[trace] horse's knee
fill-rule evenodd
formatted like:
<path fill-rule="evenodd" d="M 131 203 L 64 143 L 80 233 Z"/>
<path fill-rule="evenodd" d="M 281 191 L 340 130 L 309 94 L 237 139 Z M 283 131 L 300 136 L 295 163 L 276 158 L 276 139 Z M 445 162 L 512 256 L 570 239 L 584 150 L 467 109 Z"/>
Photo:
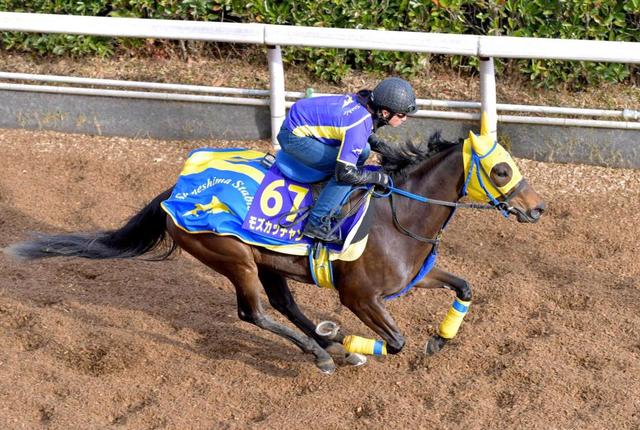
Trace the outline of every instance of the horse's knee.
<path fill-rule="evenodd" d="M 353 312 L 370 328 L 382 336 L 386 344 L 386 350 L 388 354 L 396 354 L 400 352 L 405 344 L 405 340 L 402 334 L 398 330 L 395 324 L 382 305 L 379 305 L 376 301 L 369 298 L 365 300 L 361 298 L 351 296 L 348 294 L 340 294 L 341 303 L 347 307 Z"/>

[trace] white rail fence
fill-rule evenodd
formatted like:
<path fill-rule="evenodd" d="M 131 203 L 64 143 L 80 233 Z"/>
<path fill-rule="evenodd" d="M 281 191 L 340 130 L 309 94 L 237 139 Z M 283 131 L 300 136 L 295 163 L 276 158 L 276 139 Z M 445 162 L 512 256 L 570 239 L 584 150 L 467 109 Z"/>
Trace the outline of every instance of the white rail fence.
<path fill-rule="evenodd" d="M 0 31 L 15 31 L 121 37 L 193 40 L 267 45 L 270 80 L 270 90 L 226 88 L 188 85 L 35 75 L 16 73 L 0 73 L 0 79 L 9 80 L 124 88 L 128 90 L 0 83 L 0 90 L 25 91 L 204 102 L 270 106 L 272 135 L 274 139 L 285 115 L 285 110 L 292 102 L 286 100 L 304 97 L 303 93 L 285 91 L 284 74 L 280 46 L 295 46 L 396 51 L 473 56 L 479 57 L 481 102 L 447 101 L 418 99 L 418 104 L 422 109 L 416 114 L 423 117 L 467 120 L 478 119 L 481 113 L 434 110 L 428 109 L 479 109 L 487 114 L 491 130 L 495 135 L 498 122 L 563 125 L 631 129 L 640 130 L 640 111 L 633 109 L 612 110 L 497 104 L 493 58 L 526 58 L 631 63 L 640 63 L 640 42 L 620 42 L 465 35 L 269 25 L 98 17 L 0 12 Z M 616 118 L 616 121 L 550 117 L 498 115 L 497 110 L 552 115 L 592 116 Z"/>

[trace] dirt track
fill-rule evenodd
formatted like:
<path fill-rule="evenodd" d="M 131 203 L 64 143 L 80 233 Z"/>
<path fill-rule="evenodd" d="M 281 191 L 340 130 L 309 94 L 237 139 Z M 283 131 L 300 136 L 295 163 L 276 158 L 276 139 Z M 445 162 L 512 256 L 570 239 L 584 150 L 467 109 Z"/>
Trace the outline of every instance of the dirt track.
<path fill-rule="evenodd" d="M 640 235 L 640 171 L 518 161 L 525 175 L 546 200 L 550 210 L 538 225 L 525 225 L 503 219 L 496 213 L 459 212 L 445 234 L 439 265 L 471 281 L 476 297 L 459 335 L 438 357 L 424 358 L 423 345 L 447 311 L 452 297 L 443 291 L 415 292 L 390 304 L 390 310 L 407 337 L 407 345 L 400 355 L 371 360 L 364 368 L 340 368 L 332 377 L 319 374 L 310 358 L 274 336 L 237 319 L 233 289 L 228 282 L 185 254 L 167 262 L 54 260 L 27 264 L 0 257 L 0 428 L 86 429 L 90 428 L 173 429 L 266 428 L 343 429 L 386 428 L 441 428 L 640 429 L 640 267 L 636 245 Z M 229 142 L 167 142 L 0 130 L 3 159 L 0 175 L 0 247 L 25 238 L 31 230 L 54 232 L 114 228 L 173 182 L 189 149 L 200 146 L 229 146 Z M 293 289 L 301 306 L 313 320 L 333 319 L 351 333 L 372 337 L 372 333 L 339 303 L 334 293 L 295 283 Z"/>

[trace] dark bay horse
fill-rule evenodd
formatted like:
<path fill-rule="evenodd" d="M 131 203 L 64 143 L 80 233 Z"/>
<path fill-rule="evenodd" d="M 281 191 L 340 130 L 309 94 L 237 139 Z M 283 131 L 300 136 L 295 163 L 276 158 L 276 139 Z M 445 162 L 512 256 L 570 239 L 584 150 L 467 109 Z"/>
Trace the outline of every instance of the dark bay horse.
<path fill-rule="evenodd" d="M 330 338 L 318 334 L 314 323 L 305 316 L 296 304 L 287 284 L 287 278 L 313 284 L 307 257 L 281 254 L 244 243 L 232 236 L 220 236 L 212 234 L 188 234 L 177 227 L 159 205 L 171 195 L 171 188 L 158 196 L 120 228 L 112 231 L 37 236 L 32 240 L 15 244 L 5 251 L 26 260 L 57 256 L 80 257 L 94 259 L 131 258 L 148 253 L 158 259 L 166 259 L 178 246 L 214 270 L 228 278 L 235 287 L 239 318 L 284 337 L 315 357 L 316 364 L 323 372 L 332 373 L 335 369 L 334 357 L 336 350 L 344 355 L 342 332 Z M 361 258 L 351 262 L 335 261 L 333 270 L 335 285 L 342 303 L 383 339 L 387 353 L 395 354 L 401 351 L 405 343 L 404 337 L 384 305 L 384 300 L 403 290 L 416 276 L 439 239 L 439 233 L 454 210 L 453 204 L 431 204 L 396 195 L 391 206 L 386 198 L 374 199 L 375 220 L 371 227 L 367 246 Z M 487 165 L 489 151 L 472 146 L 474 157 L 462 156 L 467 144 L 446 142 L 436 133 L 426 145 L 395 146 L 386 150 L 381 159 L 382 166 L 391 176 L 396 187 L 416 195 L 447 202 L 457 202 L 463 194 L 475 195 L 469 186 L 474 180 L 464 167 L 475 163 L 478 175 L 482 174 L 479 193 L 506 216 L 514 214 L 519 222 L 536 222 L 546 208 L 543 201 L 519 174 L 515 165 L 502 147 L 490 139 L 488 145 L 502 150 L 504 154 Z M 465 280 L 435 267 L 414 286 L 425 288 L 444 288 L 453 291 L 461 303 L 469 303 L 472 295 L 471 288 Z M 262 287 L 265 291 L 272 306 L 288 318 L 300 331 L 274 321 L 264 312 L 259 293 Z M 430 354 L 438 351 L 451 336 L 441 331 L 430 339 L 426 349 Z"/>

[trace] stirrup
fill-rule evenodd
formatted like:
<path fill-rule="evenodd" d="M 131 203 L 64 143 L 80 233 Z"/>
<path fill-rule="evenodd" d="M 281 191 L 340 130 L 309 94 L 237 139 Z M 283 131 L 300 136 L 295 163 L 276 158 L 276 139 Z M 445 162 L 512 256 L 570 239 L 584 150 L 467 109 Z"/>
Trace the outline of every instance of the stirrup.
<path fill-rule="evenodd" d="M 341 239 L 338 232 L 331 232 L 331 230 L 325 231 L 320 227 L 315 226 L 309 222 L 305 227 L 302 232 L 303 235 L 316 240 L 328 243 L 337 243 L 341 241 Z"/>

